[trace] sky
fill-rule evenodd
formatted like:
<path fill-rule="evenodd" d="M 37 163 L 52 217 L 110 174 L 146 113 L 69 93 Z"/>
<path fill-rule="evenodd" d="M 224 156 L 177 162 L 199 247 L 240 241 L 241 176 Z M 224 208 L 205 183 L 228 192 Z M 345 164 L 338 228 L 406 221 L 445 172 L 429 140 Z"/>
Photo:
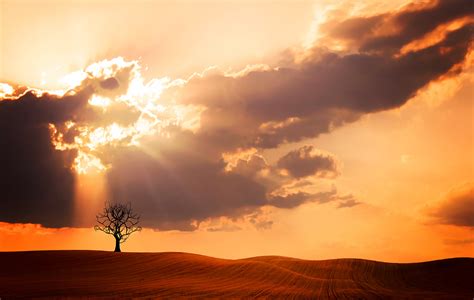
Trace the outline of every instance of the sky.
<path fill-rule="evenodd" d="M 142 231 L 133 235 L 121 248 L 126 252 L 184 251 L 225 258 L 278 255 L 310 259 L 353 257 L 396 262 L 408 262 L 474 255 L 474 89 L 472 37 L 474 7 L 468 0 L 410 1 L 266 1 L 111 1 L 107 0 L 61 1 L 0 0 L 0 191 L 0 251 L 60 249 L 113 250 L 113 238 L 93 230 L 96 215 L 107 201 L 128 202 L 141 217 Z"/>

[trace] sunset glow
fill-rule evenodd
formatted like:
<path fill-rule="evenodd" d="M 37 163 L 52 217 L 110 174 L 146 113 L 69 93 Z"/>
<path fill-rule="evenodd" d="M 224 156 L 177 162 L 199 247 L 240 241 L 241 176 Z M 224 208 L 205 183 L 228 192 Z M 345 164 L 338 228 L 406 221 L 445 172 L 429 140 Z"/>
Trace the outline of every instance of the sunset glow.
<path fill-rule="evenodd" d="M 93 230 L 96 215 L 107 201 L 130 202 L 144 229 L 122 246 L 126 252 L 183 251 L 225 258 L 276 255 L 313 259 L 352 257 L 398 262 L 406 262 L 474 255 L 474 55 L 472 37 L 474 23 L 472 3 L 462 0 L 405 1 L 340 1 L 324 0 L 284 1 L 181 1 L 177 3 L 162 1 L 24 1 L 0 0 L 0 138 L 1 142 L 0 251 L 47 249 L 110 249 L 110 239 Z"/>

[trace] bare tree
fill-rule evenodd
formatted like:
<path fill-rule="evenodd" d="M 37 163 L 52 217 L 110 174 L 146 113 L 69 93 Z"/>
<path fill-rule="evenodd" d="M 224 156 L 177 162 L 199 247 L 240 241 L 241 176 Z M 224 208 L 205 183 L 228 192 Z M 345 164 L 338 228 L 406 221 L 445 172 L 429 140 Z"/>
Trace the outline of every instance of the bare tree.
<path fill-rule="evenodd" d="M 98 214 L 96 217 L 98 225 L 93 228 L 95 229 L 114 236 L 116 243 L 114 252 L 121 252 L 120 244 L 125 242 L 131 234 L 142 229 L 138 224 L 140 216 L 132 211 L 131 204 L 112 203 L 106 202 L 103 212 Z"/>

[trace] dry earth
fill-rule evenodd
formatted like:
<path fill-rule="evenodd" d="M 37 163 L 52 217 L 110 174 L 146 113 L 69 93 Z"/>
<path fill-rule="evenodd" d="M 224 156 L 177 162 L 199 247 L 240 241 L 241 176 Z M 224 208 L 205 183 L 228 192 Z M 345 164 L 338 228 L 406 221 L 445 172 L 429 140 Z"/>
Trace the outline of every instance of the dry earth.
<path fill-rule="evenodd" d="M 2 300 L 13 298 L 109 298 L 239 298 L 358 299 L 407 299 L 474 299 L 474 258 L 456 258 L 418 263 L 388 263 L 357 259 L 340 259 L 315 261 L 273 256 L 233 260 L 221 259 L 186 253 L 117 253 L 97 251 L 34 251 L 30 252 L 0 252 L 0 296 Z"/>

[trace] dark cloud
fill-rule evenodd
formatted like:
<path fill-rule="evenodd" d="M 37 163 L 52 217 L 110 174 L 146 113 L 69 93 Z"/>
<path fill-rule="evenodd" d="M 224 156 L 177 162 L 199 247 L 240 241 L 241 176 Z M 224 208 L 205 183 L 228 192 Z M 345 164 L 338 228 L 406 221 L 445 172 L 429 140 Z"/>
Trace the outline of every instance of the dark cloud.
<path fill-rule="evenodd" d="M 387 54 L 392 54 L 398 51 L 405 45 L 424 36 L 435 29 L 441 24 L 445 24 L 458 19 L 471 16 L 474 12 L 474 8 L 470 0 L 440 0 L 438 1 L 430 1 L 426 3 L 414 3 L 407 5 L 404 9 L 399 12 L 382 14 L 374 16 L 362 17 L 357 17 L 341 21 L 332 21 L 325 24 L 323 28 L 327 33 L 328 38 L 336 38 L 345 42 L 362 52 L 387 52 Z"/>
<path fill-rule="evenodd" d="M 287 208 L 285 209 L 293 208 L 305 203 L 309 202 L 313 202 L 324 203 L 338 199 L 337 198 L 337 191 L 334 187 L 331 191 L 315 193 L 310 193 L 300 192 L 291 194 L 284 196 L 272 196 L 269 203 L 273 206 L 279 208 Z"/>
<path fill-rule="evenodd" d="M 455 2 L 441 1 L 437 5 L 423 6 L 416 10 L 410 9 L 392 14 L 349 20 L 344 23 L 344 36 L 360 42 L 359 31 L 369 31 L 367 39 L 363 39 L 351 53 L 333 53 L 327 50 L 315 47 L 303 55 L 301 62 L 272 69 L 257 69 L 240 76 L 229 76 L 213 73 L 201 76 L 194 76 L 179 92 L 181 103 L 202 104 L 208 108 L 202 116 L 200 134 L 209 142 L 224 149 L 239 147 L 251 147 L 272 148 L 280 144 L 317 136 L 343 124 L 354 121 L 364 114 L 398 107 L 404 104 L 424 86 L 446 74 L 455 66 L 464 61 L 471 42 L 472 22 L 447 34 L 445 38 L 430 47 L 400 55 L 393 55 L 404 45 L 415 40 L 435 27 L 453 19 L 467 15 L 472 8 L 469 1 L 456 0 Z M 394 19 L 397 27 L 401 29 L 389 36 L 369 29 L 387 18 Z M 416 21 L 419 16 L 423 22 L 421 27 Z"/>
<path fill-rule="evenodd" d="M 224 162 L 216 162 L 205 159 L 201 159 L 193 152 L 168 151 L 166 148 L 154 152 L 157 156 L 153 157 L 139 150 L 121 150 L 112 161 L 113 167 L 108 174 L 111 196 L 118 201 L 132 201 L 136 210 L 142 212 L 143 225 L 163 229 L 171 229 L 192 230 L 196 227 L 191 223 L 195 220 L 201 221 L 207 218 L 225 216 L 236 217 L 249 212 L 266 204 L 265 188 L 251 179 L 238 174 L 224 172 Z M 181 227 L 177 227 L 181 223 Z"/>
<path fill-rule="evenodd" d="M 336 161 L 334 157 L 328 154 L 318 153 L 314 147 L 310 146 L 304 146 L 296 150 L 290 152 L 278 160 L 277 166 L 286 170 L 295 178 L 300 178 L 315 175 L 320 177 L 335 176 L 339 173 Z"/>
<path fill-rule="evenodd" d="M 0 139 L 1 143 L 0 152 L 0 188 L 1 192 L 0 201 L 0 220 L 10 222 L 38 223 L 51 227 L 71 226 L 73 213 L 74 179 L 70 166 L 75 155 L 75 151 L 61 151 L 55 150 L 51 143 L 50 134 L 48 123 L 57 123 L 75 119 L 89 96 L 89 92 L 85 91 L 74 95 L 60 97 L 49 95 L 38 96 L 30 92 L 13 101 L 9 100 L 0 102 Z"/>
<path fill-rule="evenodd" d="M 0 148 L 0 186 L 1 190 L 0 205 L 0 220 L 8 222 L 37 223 L 47 227 L 56 227 L 73 226 L 74 206 L 75 176 L 72 165 L 77 153 L 75 149 L 56 150 L 52 142 L 52 132 L 49 127 L 52 123 L 63 136 L 64 141 L 72 142 L 79 132 L 73 128 L 66 131 L 66 122 L 70 121 L 81 124 L 103 123 L 110 115 L 93 108 L 88 103 L 92 95 L 101 92 L 99 86 L 100 78 L 87 78 L 82 84 L 60 96 L 18 86 L 12 95 L 4 99 L 0 99 L 0 140 L 2 144 Z M 120 112 L 124 108 L 114 108 L 114 121 L 122 124 Z M 111 81 L 108 82 L 104 88 L 113 89 Z M 122 114 L 128 116 L 135 113 L 128 110 Z"/>
<path fill-rule="evenodd" d="M 270 206 L 286 209 L 290 209 L 309 202 L 323 203 L 340 199 L 335 186 L 330 191 L 315 193 L 298 192 L 282 196 L 270 194 L 272 191 L 293 180 L 293 177 L 278 177 L 275 166 L 268 165 L 261 156 L 253 155 L 247 160 L 240 160 L 232 170 L 225 170 L 225 164 L 218 156 L 206 155 L 202 158 L 203 145 L 199 146 L 199 137 L 187 131 L 175 129 L 171 137 L 165 138 L 151 137 L 144 141 L 140 148 L 117 151 L 110 161 L 112 167 L 107 174 L 111 197 L 118 201 L 131 201 L 136 209 L 142 212 L 143 225 L 162 229 L 195 230 L 201 221 L 214 217 L 239 218 L 250 213 L 258 212 L 261 207 Z M 254 226 L 263 228 L 272 224 L 267 222 L 262 223 L 256 219 Z M 333 172 L 332 168 L 323 165 L 316 172 Z M 263 170 L 268 170 L 263 178 L 256 175 Z M 142 149 L 149 149 L 149 153 L 145 153 Z"/>
<path fill-rule="evenodd" d="M 0 121 L 4 124 L 20 125 L 25 124 L 37 124 L 62 123 L 69 120 L 78 121 L 84 114 L 83 110 L 91 93 L 91 89 L 85 89 L 77 94 L 60 97 L 55 95 L 45 94 L 38 95 L 31 91 L 25 93 L 16 100 L 12 100 L 0 101 Z"/>
<path fill-rule="evenodd" d="M 351 207 L 361 204 L 362 203 L 355 199 L 353 195 L 340 196 L 336 188 L 333 186 L 331 190 L 322 192 L 314 193 L 300 192 L 289 194 L 285 196 L 270 196 L 269 201 L 269 205 L 280 208 L 290 209 L 301 205 L 305 203 L 324 203 L 332 201 L 338 201 L 338 208 Z"/>
<path fill-rule="evenodd" d="M 462 186 L 451 191 L 440 205 L 435 210 L 431 212 L 431 215 L 436 218 L 438 223 L 459 226 L 474 227 L 474 183 L 470 183 Z"/>
<path fill-rule="evenodd" d="M 374 27 L 391 26 L 394 28 L 398 28 L 398 32 L 393 34 L 381 35 L 373 34 L 362 40 L 360 46 L 363 51 L 376 51 L 387 50 L 391 52 L 400 48 L 411 41 L 422 37 L 433 30 L 439 25 L 464 17 L 472 16 L 474 12 L 474 7 L 471 1 L 467 0 L 438 0 L 434 6 L 432 2 L 426 5 L 421 4 L 411 4 L 406 11 L 392 15 L 388 15 L 373 24 L 371 31 L 375 31 Z"/>
<path fill-rule="evenodd" d="M 246 73 L 230 76 L 215 72 L 193 77 L 182 85 L 175 85 L 164 92 L 160 102 L 169 103 L 174 99 L 183 105 L 194 104 L 203 106 L 199 129 L 193 132 L 171 125 L 140 141 L 140 147 L 117 147 L 103 152 L 100 158 L 112 167 L 106 173 L 111 197 L 116 201 L 131 201 L 135 209 L 142 214 L 143 225 L 163 229 L 195 230 L 200 222 L 209 218 L 225 216 L 235 218 L 257 212 L 264 206 L 290 209 L 309 202 L 321 203 L 339 200 L 339 207 L 350 207 L 359 203 L 356 199 L 338 196 L 337 189 L 312 193 L 306 192 L 306 182 L 298 188 L 297 179 L 338 174 L 337 164 L 331 155 L 315 154 L 310 146 L 289 152 L 274 165 L 269 165 L 262 156 L 254 155 L 250 160 L 241 160 L 229 171 L 222 159 L 224 153 L 231 153 L 250 148 L 261 150 L 317 136 L 354 121 L 369 113 L 400 107 L 425 86 L 443 76 L 456 75 L 471 46 L 472 22 L 448 33 L 443 39 L 428 47 L 405 53 L 398 53 L 403 46 L 419 39 L 440 25 L 472 14 L 472 5 L 469 1 L 455 0 L 412 5 L 402 11 L 329 23 L 324 28 L 328 37 L 348 43 L 351 47 L 345 52 L 335 52 L 316 46 L 304 53 L 286 54 L 285 63 L 277 68 L 256 68 Z M 124 104 L 110 107 L 107 112 L 94 111 L 86 104 L 92 94 L 107 97 L 115 97 L 126 92 L 137 66 L 131 62 L 109 77 L 90 74 L 74 92 L 64 96 L 25 94 L 18 99 L 0 101 L 0 137 L 2 142 L 0 178 L 3 192 L 0 202 L 0 220 L 11 222 L 32 222 L 50 226 L 70 226 L 73 206 L 74 178 L 70 167 L 76 153 L 72 150 L 59 151 L 52 148 L 48 123 L 55 124 L 66 140 L 72 141 L 78 132 L 64 129 L 66 120 L 83 124 L 106 125 L 113 123 L 130 124 L 142 113 Z M 461 198 L 447 202 L 436 214 L 440 222 L 472 227 L 472 198 Z M 254 220 L 257 227 L 268 228 L 272 222 Z M 280 168 L 286 169 L 290 175 L 280 175 Z M 280 192 L 291 184 L 294 190 Z M 386 31 L 386 26 L 397 30 Z"/>

